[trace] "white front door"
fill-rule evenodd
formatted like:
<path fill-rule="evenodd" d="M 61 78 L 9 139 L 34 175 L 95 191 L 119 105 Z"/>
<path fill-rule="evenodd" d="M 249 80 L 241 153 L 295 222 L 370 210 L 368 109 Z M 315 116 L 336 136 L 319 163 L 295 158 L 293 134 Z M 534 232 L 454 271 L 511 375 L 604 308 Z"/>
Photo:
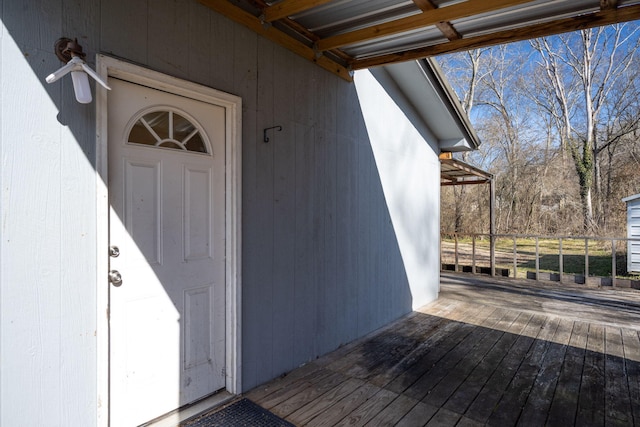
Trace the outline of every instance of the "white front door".
<path fill-rule="evenodd" d="M 109 246 L 118 248 L 120 255 L 110 257 L 110 377 L 110 425 L 115 426 L 138 425 L 225 387 L 225 111 L 224 107 L 146 87 L 110 77 L 111 91 L 108 98 L 109 197 L 110 201 Z M 118 283 L 118 272 L 123 282 Z"/>

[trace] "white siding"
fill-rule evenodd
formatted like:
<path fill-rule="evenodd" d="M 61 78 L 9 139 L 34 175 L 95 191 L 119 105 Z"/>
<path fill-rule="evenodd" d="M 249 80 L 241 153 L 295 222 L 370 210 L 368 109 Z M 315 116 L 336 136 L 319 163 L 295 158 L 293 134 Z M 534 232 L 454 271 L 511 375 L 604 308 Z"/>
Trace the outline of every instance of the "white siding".
<path fill-rule="evenodd" d="M 630 239 L 640 239 L 640 197 L 627 202 L 627 237 Z M 635 240 L 633 241 L 628 241 L 627 262 L 627 270 L 630 272 L 640 273 L 640 241 Z"/>
<path fill-rule="evenodd" d="M 0 425 L 96 426 L 99 407 L 106 405 L 106 396 L 98 396 L 98 367 L 96 319 L 106 315 L 106 307 L 98 307 L 95 289 L 108 283 L 95 280 L 96 259 L 106 255 L 107 248 L 97 248 L 95 152 L 95 106 L 75 103 L 69 77 L 48 86 L 43 77 L 60 66 L 51 46 L 61 36 L 78 37 L 93 64 L 96 52 L 110 54 L 173 75 L 240 96 L 243 101 L 243 243 L 242 293 L 243 297 L 243 388 L 247 390 L 381 326 L 437 296 L 438 278 L 439 165 L 434 151 L 411 126 L 368 73 L 358 73 L 355 86 L 265 40 L 191 0 L 95 0 L 89 1 L 47 0 L 12 2 L 0 0 L 2 22 L 0 68 L 0 187 L 0 359 Z M 263 128 L 282 124 L 282 132 L 271 131 L 269 144 L 262 143 Z"/>
<path fill-rule="evenodd" d="M 58 32 L 49 29 L 45 20 L 40 33 L 33 27 L 23 32 L 10 22 L 3 28 L 1 43 L 0 96 L 2 100 L 0 114 L 0 179 L 2 191 L 0 198 L 0 325 L 1 329 L 0 426 L 38 425 L 92 425 L 96 416 L 96 287 L 95 280 L 96 248 L 95 173 L 91 162 L 94 156 L 94 132 L 87 132 L 87 122 L 93 120 L 93 106 L 83 106 L 74 101 L 70 81 L 54 86 L 45 86 L 44 76 L 60 66 L 59 60 L 47 53 Z M 38 22 L 40 12 L 60 21 L 55 9 L 43 7 L 37 11 L 25 6 L 27 18 Z M 5 3 L 3 23 L 15 12 Z"/>
<path fill-rule="evenodd" d="M 440 179 L 440 165 L 438 156 L 396 104 L 394 104 L 375 78 L 367 70 L 356 73 L 356 85 L 370 141 L 383 188 L 387 206 L 394 229 L 410 290 L 413 309 L 417 308 L 437 298 L 439 286 L 439 247 L 440 225 L 439 221 Z"/>

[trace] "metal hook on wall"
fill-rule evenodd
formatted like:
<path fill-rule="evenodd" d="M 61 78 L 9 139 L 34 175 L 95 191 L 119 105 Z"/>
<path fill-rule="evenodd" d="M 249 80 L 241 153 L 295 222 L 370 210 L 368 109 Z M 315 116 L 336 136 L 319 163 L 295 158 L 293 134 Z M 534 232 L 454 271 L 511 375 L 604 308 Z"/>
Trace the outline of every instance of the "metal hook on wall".
<path fill-rule="evenodd" d="M 277 126 L 269 127 L 264 129 L 263 132 L 264 132 L 263 137 L 263 141 L 264 143 L 268 143 L 269 142 L 269 138 L 267 136 L 267 131 L 274 129 L 277 131 L 282 131 L 282 126 L 278 125 Z"/>

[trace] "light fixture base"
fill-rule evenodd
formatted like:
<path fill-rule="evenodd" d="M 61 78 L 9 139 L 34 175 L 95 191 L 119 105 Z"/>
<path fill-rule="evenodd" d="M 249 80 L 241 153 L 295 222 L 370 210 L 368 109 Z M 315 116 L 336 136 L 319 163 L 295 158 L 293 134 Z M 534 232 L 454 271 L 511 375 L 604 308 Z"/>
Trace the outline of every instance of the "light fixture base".
<path fill-rule="evenodd" d="M 56 41 L 54 47 L 54 51 L 59 60 L 67 64 L 74 56 L 78 56 L 83 59 L 87 55 L 82 51 L 82 46 L 77 43 L 77 39 L 73 40 L 69 38 L 63 37 Z"/>

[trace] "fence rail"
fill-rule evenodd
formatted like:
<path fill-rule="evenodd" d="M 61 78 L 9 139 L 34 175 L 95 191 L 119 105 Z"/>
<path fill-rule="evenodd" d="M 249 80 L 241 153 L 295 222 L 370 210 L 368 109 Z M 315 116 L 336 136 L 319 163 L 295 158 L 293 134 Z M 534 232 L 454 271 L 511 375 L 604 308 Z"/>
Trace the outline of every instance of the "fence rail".
<path fill-rule="evenodd" d="M 538 280 L 544 279 L 553 281 L 592 284 L 603 286 L 640 287 L 640 274 L 627 272 L 627 249 L 630 241 L 640 241 L 640 239 L 582 236 L 546 236 L 515 234 L 469 234 L 441 233 L 441 263 L 443 270 L 463 271 L 517 277 L 521 276 Z"/>

